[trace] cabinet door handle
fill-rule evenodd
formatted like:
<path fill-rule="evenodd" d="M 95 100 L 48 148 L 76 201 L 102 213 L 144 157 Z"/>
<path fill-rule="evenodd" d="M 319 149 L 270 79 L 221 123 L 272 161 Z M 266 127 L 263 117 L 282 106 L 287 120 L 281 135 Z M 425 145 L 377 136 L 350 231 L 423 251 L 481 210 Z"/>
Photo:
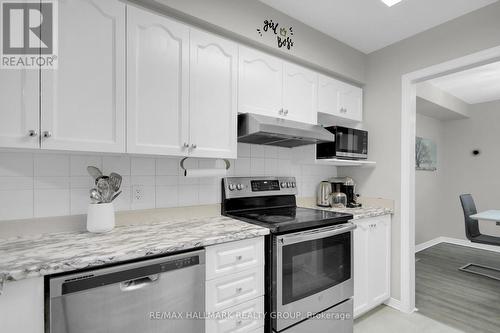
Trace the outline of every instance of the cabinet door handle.
<path fill-rule="evenodd" d="M 184 141 L 183 147 L 185 148 L 189 148 L 189 143 L 185 142 Z"/>
<path fill-rule="evenodd" d="M 38 136 L 38 131 L 34 130 L 29 130 L 28 134 L 30 137 L 34 137 Z"/>
<path fill-rule="evenodd" d="M 284 111 L 284 115 L 288 115 L 289 112 L 288 109 Z"/>
<path fill-rule="evenodd" d="M 243 258 L 243 256 L 239 255 L 237 257 L 236 255 L 236 260 L 239 261 L 241 261 Z"/>
<path fill-rule="evenodd" d="M 50 131 L 44 131 L 43 133 L 43 137 L 46 138 L 48 138 L 52 137 L 52 132 Z"/>
<path fill-rule="evenodd" d="M 197 145 L 196 144 L 192 144 L 191 147 L 192 149 L 196 149 L 197 147 Z"/>
<path fill-rule="evenodd" d="M 283 107 L 282 109 L 280 109 L 278 113 L 281 115 L 285 114 L 284 113 Z"/>
<path fill-rule="evenodd" d="M 236 293 L 240 293 L 244 290 L 243 289 L 242 287 L 238 287 L 237 289 L 236 287 Z"/>

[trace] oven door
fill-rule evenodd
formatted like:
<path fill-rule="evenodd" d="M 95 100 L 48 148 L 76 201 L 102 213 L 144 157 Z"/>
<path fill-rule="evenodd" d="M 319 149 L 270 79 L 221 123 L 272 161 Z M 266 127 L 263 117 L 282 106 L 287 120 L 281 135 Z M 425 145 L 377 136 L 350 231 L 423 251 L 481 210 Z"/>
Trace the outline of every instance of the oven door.
<path fill-rule="evenodd" d="M 352 232 L 356 227 L 351 223 L 339 225 L 290 234 L 275 236 L 274 246 L 275 272 L 273 279 L 273 312 L 271 318 L 274 331 L 280 331 L 313 315 L 353 297 L 353 237 Z"/>

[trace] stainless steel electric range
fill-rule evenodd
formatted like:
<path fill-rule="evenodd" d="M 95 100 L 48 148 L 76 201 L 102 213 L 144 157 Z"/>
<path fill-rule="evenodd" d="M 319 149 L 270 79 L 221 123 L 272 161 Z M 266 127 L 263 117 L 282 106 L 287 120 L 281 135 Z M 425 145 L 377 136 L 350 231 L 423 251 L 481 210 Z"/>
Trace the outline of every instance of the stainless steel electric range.
<path fill-rule="evenodd" d="M 352 215 L 327 211 L 297 207 L 296 202 L 297 187 L 295 177 L 229 177 L 222 180 L 222 214 L 234 218 L 269 228 L 271 233 L 266 239 L 266 332 L 307 333 L 329 333 L 333 332 L 352 333 L 353 325 L 352 317 L 353 305 L 353 231 L 356 227 L 350 222 Z"/>

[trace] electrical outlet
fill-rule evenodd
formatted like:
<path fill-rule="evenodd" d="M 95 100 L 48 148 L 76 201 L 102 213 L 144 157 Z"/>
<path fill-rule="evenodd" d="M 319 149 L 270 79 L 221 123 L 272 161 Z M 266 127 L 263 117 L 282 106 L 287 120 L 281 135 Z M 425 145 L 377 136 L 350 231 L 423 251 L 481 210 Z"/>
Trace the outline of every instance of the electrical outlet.
<path fill-rule="evenodd" d="M 144 194 L 143 187 L 141 186 L 134 186 L 133 189 L 133 201 L 136 202 L 141 202 L 143 199 Z"/>

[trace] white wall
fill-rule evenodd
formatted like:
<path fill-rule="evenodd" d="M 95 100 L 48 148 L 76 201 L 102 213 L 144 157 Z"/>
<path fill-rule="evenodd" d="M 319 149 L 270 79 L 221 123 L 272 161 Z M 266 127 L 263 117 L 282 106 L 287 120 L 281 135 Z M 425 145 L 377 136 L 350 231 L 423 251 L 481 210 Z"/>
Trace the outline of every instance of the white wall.
<path fill-rule="evenodd" d="M 158 10 L 163 10 L 170 15 L 174 14 L 180 18 L 242 42 L 288 58 L 318 70 L 333 74 L 360 83 L 365 83 L 366 58 L 365 54 L 280 12 L 275 9 L 256 0 L 133 0 L 131 1 Z M 294 46 L 289 50 L 277 47 L 275 38 L 267 34 L 262 37 L 255 30 L 262 27 L 264 19 L 271 19 L 285 27 L 293 27 L 294 35 Z"/>
<path fill-rule="evenodd" d="M 183 176 L 179 164 L 180 158 L 133 157 L 126 155 L 88 155 L 40 152 L 0 152 L 0 221 L 26 218 L 85 214 L 89 201 L 89 189 L 93 187 L 91 176 L 87 175 L 86 166 L 92 165 L 102 168 L 104 173 L 117 172 L 123 176 L 122 194 L 115 203 L 117 210 L 127 210 L 187 206 L 219 203 L 221 198 L 220 187 L 220 178 L 187 178 Z M 292 149 L 256 145 L 238 144 L 238 160 L 232 161 L 232 167 L 229 172 L 229 176 L 257 176 L 261 175 L 278 176 L 297 176 L 299 196 L 314 197 L 320 181 L 336 175 L 336 168 L 330 166 L 310 165 L 292 161 Z M 217 161 L 208 159 L 186 160 L 186 168 L 214 168 Z M 141 189 L 143 201 L 134 200 L 135 189 Z"/>
<path fill-rule="evenodd" d="M 400 216 L 401 140 L 402 75 L 440 63 L 486 49 L 500 45 L 500 1 L 472 13 L 451 21 L 368 55 L 367 84 L 364 91 L 364 126 L 369 132 L 369 157 L 377 162 L 376 168 L 372 169 L 341 168 L 342 175 L 350 175 L 360 183 L 359 191 L 365 196 L 395 199 L 396 208 L 392 225 L 392 279 L 391 294 L 394 299 L 401 299 L 400 263 L 401 242 L 400 231 Z"/>
<path fill-rule="evenodd" d="M 415 195 L 416 203 L 416 219 L 415 223 L 416 227 L 415 242 L 419 244 L 444 235 L 442 233 L 444 232 L 443 223 L 441 216 L 443 202 L 442 193 L 444 181 L 442 176 L 447 172 L 444 168 L 444 161 L 448 159 L 444 154 L 444 144 L 443 135 L 444 125 L 447 123 L 437 119 L 428 117 L 424 115 L 417 114 L 416 130 L 417 136 L 433 140 L 437 146 L 437 171 L 416 171 L 416 191 Z"/>
<path fill-rule="evenodd" d="M 500 101 L 473 105 L 470 109 L 470 119 L 446 122 L 444 129 L 444 144 L 443 149 L 445 153 L 444 163 L 444 193 L 441 201 L 443 213 L 442 217 L 442 236 L 465 239 L 464 220 L 459 200 L 459 195 L 465 193 L 471 193 L 475 200 L 478 211 L 500 208 Z M 500 228 L 492 222 L 480 222 L 480 229 L 482 233 L 500 236 Z M 472 154 L 473 149 L 481 149 L 481 154 L 475 158 Z"/>

